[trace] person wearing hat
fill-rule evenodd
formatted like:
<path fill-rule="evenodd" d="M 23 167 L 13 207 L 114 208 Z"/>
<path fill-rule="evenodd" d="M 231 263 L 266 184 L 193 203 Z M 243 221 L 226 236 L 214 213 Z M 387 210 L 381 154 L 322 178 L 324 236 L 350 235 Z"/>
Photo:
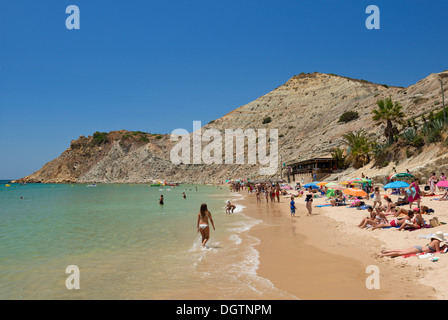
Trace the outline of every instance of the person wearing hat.
<path fill-rule="evenodd" d="M 446 249 L 447 248 L 446 239 L 442 231 L 438 231 L 431 237 L 431 241 L 423 247 L 422 246 L 416 245 L 411 248 L 398 250 L 394 250 L 382 251 L 379 255 L 379 257 L 394 257 L 399 256 L 416 254 L 423 253 L 436 253 Z"/>

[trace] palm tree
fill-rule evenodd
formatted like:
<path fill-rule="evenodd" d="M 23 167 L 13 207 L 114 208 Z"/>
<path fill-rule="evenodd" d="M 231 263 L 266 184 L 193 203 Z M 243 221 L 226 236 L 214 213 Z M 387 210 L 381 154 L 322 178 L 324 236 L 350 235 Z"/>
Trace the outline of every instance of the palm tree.
<path fill-rule="evenodd" d="M 345 165 L 345 161 L 347 157 L 347 155 L 345 155 L 345 150 L 338 147 L 336 147 L 332 149 L 331 154 L 332 158 L 336 161 L 337 166 L 339 169 L 343 169 Z"/>
<path fill-rule="evenodd" d="M 343 135 L 343 138 L 348 147 L 347 154 L 348 152 L 348 159 L 352 160 L 354 168 L 359 168 L 370 162 L 370 154 L 371 150 L 372 142 L 364 130 L 360 130 L 356 132 L 351 132 L 347 134 Z"/>
<path fill-rule="evenodd" d="M 394 140 L 394 136 L 399 133 L 397 128 L 393 124 L 393 122 L 401 123 L 403 118 L 405 117 L 405 114 L 401 111 L 402 107 L 399 102 L 393 102 L 391 98 L 385 98 L 387 99 L 377 101 L 378 108 L 372 111 L 373 115 L 373 119 L 376 125 L 378 125 L 385 122 L 386 124 L 385 132 L 384 133 L 388 140 L 389 145 L 393 144 Z"/>

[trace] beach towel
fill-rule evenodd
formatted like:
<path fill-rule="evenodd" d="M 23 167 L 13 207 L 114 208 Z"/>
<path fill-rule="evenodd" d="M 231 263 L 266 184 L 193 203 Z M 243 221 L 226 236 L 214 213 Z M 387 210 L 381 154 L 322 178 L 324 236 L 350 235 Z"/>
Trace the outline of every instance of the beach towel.
<path fill-rule="evenodd" d="M 415 254 L 404 255 L 401 257 L 406 258 L 416 256 L 420 258 L 421 259 L 423 259 L 431 257 L 435 254 L 431 253 L 417 253 Z"/>
<path fill-rule="evenodd" d="M 417 235 L 417 238 L 426 239 L 430 239 L 436 234 L 432 233 L 431 234 L 425 235 Z M 444 236 L 448 236 L 448 233 L 444 233 Z"/>
<path fill-rule="evenodd" d="M 330 207 L 333 205 L 329 204 L 324 204 L 326 205 L 318 205 L 315 207 Z"/>

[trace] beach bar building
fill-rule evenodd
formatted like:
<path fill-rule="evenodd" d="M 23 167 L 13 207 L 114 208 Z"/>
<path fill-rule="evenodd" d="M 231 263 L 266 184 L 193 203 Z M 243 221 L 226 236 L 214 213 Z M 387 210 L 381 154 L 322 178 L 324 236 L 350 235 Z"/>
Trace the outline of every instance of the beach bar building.
<path fill-rule="evenodd" d="M 287 178 L 289 183 L 292 182 L 297 181 L 303 178 L 304 182 L 307 183 L 314 181 L 318 181 L 326 176 L 340 171 L 337 165 L 337 161 L 331 157 L 319 157 L 293 163 L 287 165 Z"/>

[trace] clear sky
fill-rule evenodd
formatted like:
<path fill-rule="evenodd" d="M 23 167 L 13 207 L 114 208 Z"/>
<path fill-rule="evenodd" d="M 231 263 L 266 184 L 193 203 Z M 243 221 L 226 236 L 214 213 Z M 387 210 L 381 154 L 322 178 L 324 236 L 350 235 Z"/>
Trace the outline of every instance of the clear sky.
<path fill-rule="evenodd" d="M 389 85 L 408 86 L 432 73 L 448 70 L 448 0 L 442 0 L 340 0 L 301 1 L 297 0 L 158 1 L 144 0 L 123 1 L 85 0 L 0 0 L 0 179 L 17 178 L 33 173 L 44 164 L 60 155 L 80 135 L 92 135 L 95 131 L 138 130 L 154 133 L 168 133 L 178 128 L 192 129 L 193 120 L 200 120 L 205 124 L 267 93 L 301 72 L 315 72 L 332 73 Z M 367 6 L 374 4 L 380 8 L 380 30 L 368 30 L 365 25 Z M 65 12 L 68 5 L 77 5 L 80 10 L 80 30 L 67 30 L 65 23 L 68 16 Z"/>

